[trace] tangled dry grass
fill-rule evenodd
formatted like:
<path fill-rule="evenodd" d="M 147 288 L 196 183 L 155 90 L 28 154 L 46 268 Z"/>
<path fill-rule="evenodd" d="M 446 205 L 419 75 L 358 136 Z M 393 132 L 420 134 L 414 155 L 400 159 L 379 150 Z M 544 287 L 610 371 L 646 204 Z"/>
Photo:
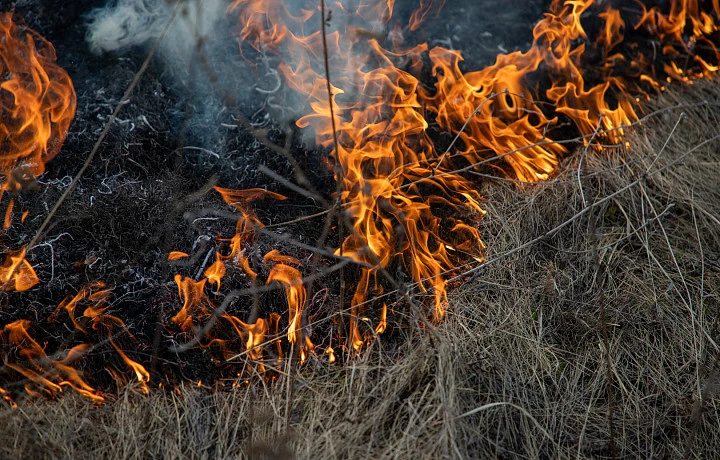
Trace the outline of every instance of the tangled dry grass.
<path fill-rule="evenodd" d="M 187 386 L 176 393 L 159 391 L 146 398 L 125 390 L 117 400 L 97 409 L 73 394 L 56 401 L 39 401 L 16 409 L 0 408 L 0 456 L 7 458 L 536 458 L 601 458 L 615 455 L 622 457 L 713 457 L 720 448 L 720 334 L 720 136 L 720 88 L 716 82 L 698 82 L 693 86 L 666 93 L 646 111 L 654 115 L 629 136 L 630 151 L 579 152 L 567 159 L 555 180 L 523 187 L 504 180 L 488 181 L 483 191 L 489 213 L 482 228 L 491 261 L 455 286 L 447 318 L 433 330 L 390 331 L 406 336 L 401 350 L 390 350 L 381 336 L 363 355 L 342 365 L 299 368 L 272 384 L 261 382 L 226 393 Z"/>

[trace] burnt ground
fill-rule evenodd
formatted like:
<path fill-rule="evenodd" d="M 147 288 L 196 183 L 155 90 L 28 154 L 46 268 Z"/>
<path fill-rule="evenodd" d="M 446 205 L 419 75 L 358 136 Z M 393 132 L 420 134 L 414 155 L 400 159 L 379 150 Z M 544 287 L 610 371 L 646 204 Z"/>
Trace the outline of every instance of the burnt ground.
<path fill-rule="evenodd" d="M 75 294 L 87 283 L 102 280 L 113 293 L 109 313 L 121 317 L 137 340 L 124 339 L 129 356 L 145 365 L 157 353 L 152 380 L 212 379 L 228 375 L 225 367 L 202 351 L 178 356 L 161 351 L 174 331 L 157 329 L 158 318 L 167 321 L 181 306 L 173 276 L 176 272 L 193 277 L 218 236 L 232 237 L 235 222 L 214 214 L 228 209 L 216 194 L 193 195 L 213 178 L 218 185 L 230 188 L 264 187 L 287 195 L 290 200 L 257 207 L 259 219 L 269 225 L 323 210 L 315 202 L 286 189 L 256 170 L 261 163 L 282 176 L 291 177 L 292 170 L 288 162 L 269 150 L 234 122 L 233 112 L 240 111 L 258 127 L 269 129 L 269 137 L 282 143 L 288 126 L 277 121 L 260 100 L 228 107 L 225 100 L 202 88 L 203 80 L 186 79 L 182 84 L 170 75 L 161 59 L 154 60 L 131 96 L 81 181 L 55 216 L 40 242 L 27 256 L 42 281 L 28 292 L 3 294 L 0 300 L 0 325 L 20 319 L 32 319 L 31 334 L 50 352 L 67 345 L 66 338 L 51 325 L 43 323 L 64 297 Z M 84 41 L 87 11 L 106 3 L 98 0 L 65 2 L 56 0 L 2 0 L 0 11 L 12 11 L 55 45 L 59 63 L 72 77 L 78 97 L 77 115 L 63 147 L 34 188 L 19 195 L 16 215 L 26 209 L 31 213 L 24 224 L 18 222 L 5 234 L 4 243 L 13 249 L 26 245 L 87 157 L 109 117 L 147 55 L 147 48 L 138 47 L 118 53 L 93 55 Z M 440 14 L 407 40 L 428 40 L 429 44 L 463 49 L 467 68 L 479 68 L 492 62 L 497 53 L 529 46 L 532 28 L 548 1 L 517 1 L 509 9 L 505 2 L 479 1 L 471 10 L 463 1 L 449 2 Z M 320 191 L 328 194 L 334 190 L 332 175 L 321 162 L 321 150 L 296 138 L 292 153 Z M 277 231 L 315 242 L 323 223 L 308 221 Z M 257 242 L 261 254 L 275 247 L 306 261 L 311 253 L 271 240 Z M 262 298 L 261 313 L 282 312 L 283 294 L 277 291 Z M 104 367 L 112 349 L 103 349 L 88 357 L 83 367 L 90 372 Z M 192 255 L 190 264 L 166 262 L 170 250 L 186 251 Z M 309 306 L 311 316 L 338 303 L 332 295 L 319 304 Z M 249 302 L 231 306 L 230 312 L 245 320 L 250 315 Z M 0 374 L 2 387 L 15 391 L 12 374 Z M 233 282 L 246 284 L 240 274 L 230 272 L 224 286 L 233 287 Z M 336 294 L 339 279 L 331 277 L 321 283 Z M 94 383 L 110 386 L 109 376 L 96 377 Z M 199 103 L 194 93 L 201 92 L 212 100 Z M 192 116 L 199 109 L 210 114 L 202 119 Z M 239 77 L 238 92 L 247 91 Z M 254 74 L 243 78 L 263 78 Z M 240 55 L 229 57 L 240 62 Z"/>

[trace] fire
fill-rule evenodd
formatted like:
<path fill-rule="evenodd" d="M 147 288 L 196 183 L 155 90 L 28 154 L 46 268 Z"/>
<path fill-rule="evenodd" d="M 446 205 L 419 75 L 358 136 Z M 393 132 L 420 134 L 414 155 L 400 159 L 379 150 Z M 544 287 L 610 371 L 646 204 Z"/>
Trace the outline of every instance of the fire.
<path fill-rule="evenodd" d="M 1 13 L 0 18 L 0 72 L 3 76 L 0 86 L 0 162 L 0 199 L 6 191 L 19 192 L 45 171 L 45 164 L 57 154 L 62 145 L 76 111 L 76 95 L 70 78 L 66 72 L 55 63 L 56 55 L 53 46 L 35 31 L 13 22 L 12 13 Z M 35 285 L 38 280 L 30 264 L 25 261 L 25 249 L 18 251 L 6 251 L 5 263 L 0 272 L 0 278 L 4 290 L 26 290 Z M 10 228 L 14 201 L 9 202 L 4 222 L 4 229 Z"/>
<path fill-rule="evenodd" d="M 228 313 L 226 308 L 221 309 L 207 296 L 207 283 L 215 284 L 219 290 L 223 278 L 230 269 L 238 268 L 254 282 L 258 276 L 259 267 L 253 269 L 249 260 L 245 255 L 245 249 L 255 238 L 257 230 L 263 227 L 250 204 L 261 199 L 284 200 L 284 196 L 261 189 L 235 190 L 216 188 L 226 203 L 240 211 L 235 235 L 229 240 L 219 240 L 229 244 L 230 252 L 227 256 L 217 252 L 214 263 L 203 272 L 203 279 L 197 281 L 177 274 L 175 280 L 183 306 L 171 320 L 202 347 L 218 346 L 227 360 L 237 353 L 230 344 L 239 339 L 244 345 L 247 356 L 256 363 L 256 372 L 265 372 L 265 352 L 262 341 L 270 335 L 270 325 L 274 325 L 275 337 L 286 336 L 290 343 L 297 344 L 302 362 L 315 350 L 310 338 L 302 334 L 302 315 L 307 296 L 301 272 L 290 265 L 302 266 L 300 261 L 275 249 L 268 252 L 262 257 L 264 269 L 271 267 L 266 279 L 267 285 L 277 281 L 285 290 L 289 324 L 287 332 L 282 334 L 279 329 L 279 315 L 270 314 L 270 319 L 258 318 L 250 322 L 245 322 L 236 316 Z M 282 356 L 281 346 L 276 356 Z"/>
<path fill-rule="evenodd" d="M 205 292 L 207 278 L 199 281 L 177 275 L 175 279 L 183 305 L 182 309 L 171 319 L 190 337 L 194 337 L 197 344 L 203 348 L 219 347 L 224 359 L 231 359 L 238 349 L 233 344 L 238 341 L 244 345 L 246 354 L 255 364 L 255 371 L 262 373 L 266 372 L 263 343 L 268 334 L 269 330 L 266 319 L 259 318 L 253 323 L 247 323 L 219 308 L 210 300 Z"/>
<path fill-rule="evenodd" d="M 170 338 L 172 354 L 195 349 L 240 382 L 257 375 L 271 379 L 280 374 L 281 363 L 316 361 L 331 363 L 360 351 L 376 336 L 392 328 L 387 315 L 404 306 L 420 307 L 431 321 L 441 321 L 447 306 L 448 279 L 465 265 L 483 261 L 485 249 L 477 224 L 485 213 L 477 179 L 493 171 L 523 184 L 550 179 L 563 156 L 570 151 L 567 132 L 572 131 L 582 145 L 599 149 L 623 144 L 623 134 L 642 112 L 639 102 L 672 81 L 686 82 L 716 74 L 720 55 L 715 45 L 720 7 L 713 1 L 711 10 L 692 0 L 671 0 L 649 8 L 639 1 L 621 11 L 608 2 L 593 0 L 554 0 L 548 13 L 533 29 L 533 45 L 526 51 L 498 55 L 495 64 L 477 71 L 461 71 L 462 52 L 424 44 L 404 45 L 401 32 L 416 30 L 445 3 L 421 0 L 406 25 L 394 18 L 395 1 L 335 1 L 326 12 L 314 1 L 292 6 L 281 0 L 234 0 L 228 11 L 239 16 L 238 39 L 260 53 L 292 57 L 278 66 L 289 87 L 306 97 L 308 112 L 297 121 L 298 128 L 312 129 L 335 174 L 341 211 L 332 223 L 343 232 L 333 259 L 356 262 L 347 278 L 358 281 L 348 301 L 327 317 L 322 297 L 312 284 L 328 265 L 305 249 L 289 256 L 281 246 L 268 248 L 261 237 L 271 231 L 256 213 L 259 203 L 286 200 L 285 196 L 263 189 L 234 190 L 215 187 L 222 199 L 238 213 L 233 235 L 218 235 L 202 253 L 169 252 L 167 259 L 182 268 L 203 259 L 202 267 L 173 277 L 178 291 L 176 310 L 159 312 L 159 336 Z M 100 403 L 105 397 L 84 370 L 93 351 L 104 346 L 107 372 L 120 387 L 132 381 L 140 392 L 149 392 L 152 371 L 134 359 L 137 340 L 111 304 L 112 292 L 98 281 L 65 298 L 46 320 L 19 320 L 3 326 L 0 338 L 4 371 L 22 376 L 26 394 L 54 396 L 67 387 Z M 68 75 L 54 64 L 53 46 L 29 29 L 13 25 L 9 14 L 0 16 L 0 55 L 6 80 L 0 82 L 4 141 L 0 150 L 0 193 L 18 190 L 44 171 L 44 164 L 58 152 L 75 111 L 75 95 Z M 5 290 L 23 291 L 39 283 L 23 249 L 6 252 L 0 276 Z M 64 329 L 74 332 L 66 341 L 36 341 L 31 334 L 35 327 L 60 334 Z M 11 403 L 19 392 L 2 381 L 0 398 Z M 453 143 L 441 150 L 436 146 L 438 132 L 449 133 Z M 14 207 L 12 200 L 4 215 L 4 229 L 12 226 Z M 329 61 L 331 85 L 325 80 L 325 51 Z M 398 293 L 396 300 L 384 298 L 390 289 Z M 198 386 L 213 379 L 193 377 Z M 331 31 L 323 38 L 321 20 Z M 169 379 L 157 387 L 170 387 Z"/>
<path fill-rule="evenodd" d="M 286 197 L 277 193 L 261 189 L 232 190 L 219 187 L 214 188 L 222 197 L 225 202 L 240 212 L 236 228 L 238 228 L 234 236 L 229 240 L 231 250 L 229 255 L 220 257 L 224 260 L 233 261 L 241 265 L 246 275 L 254 279 L 258 274 L 250 268 L 249 262 L 244 254 L 244 250 L 243 245 L 254 239 L 257 229 L 264 226 L 255 214 L 251 207 L 251 203 L 262 199 L 285 200 Z"/>
<path fill-rule="evenodd" d="M 20 360 L 16 361 L 8 355 L 3 356 L 3 363 L 29 380 L 24 386 L 29 395 L 42 394 L 53 395 L 62 391 L 62 388 L 66 386 L 95 401 L 103 401 L 103 397 L 98 395 L 71 364 L 79 359 L 89 350 L 90 346 L 85 344 L 78 345 L 70 349 L 62 359 L 54 359 L 48 356 L 38 342 L 33 339 L 28 332 L 30 321 L 26 320 L 18 320 L 5 326 L 0 337 L 5 342 L 17 348 Z"/>
<path fill-rule="evenodd" d="M 0 150 L 0 172 L 3 176 L 2 190 L 16 190 L 21 187 L 20 177 L 36 177 L 44 172 L 45 163 L 56 155 L 62 144 L 75 114 L 76 98 L 72 83 L 66 72 L 55 64 L 56 56 L 53 46 L 33 30 L 13 23 L 11 13 L 0 14 L 0 69 L 5 76 L 1 85 L 0 107 L 3 122 L 0 126 L 0 135 L 3 140 Z"/>
<path fill-rule="evenodd" d="M 314 129 L 317 144 L 330 149 L 330 158 L 340 166 L 341 199 L 352 226 L 338 253 L 364 264 L 352 301 L 348 343 L 358 351 L 365 340 L 357 324 L 370 298 L 382 292 L 382 279 L 393 262 L 403 263 L 416 286 L 434 297 L 432 319 L 441 320 L 447 302 L 445 277 L 464 260 L 482 261 L 484 246 L 474 222 L 484 214 L 473 174 L 491 168 L 522 182 L 547 180 L 569 149 L 553 137 L 558 126 L 570 122 L 586 144 L 620 144 L 625 129 L 638 119 L 638 101 L 650 92 L 663 89 L 663 78 L 686 81 L 715 74 L 719 55 L 709 35 L 718 30 L 714 17 L 700 8 L 698 1 L 674 0 L 668 6 L 647 8 L 639 2 L 634 13 L 613 8 L 612 3 L 589 0 L 555 0 L 546 16 L 533 29 L 533 46 L 527 51 L 499 55 L 495 64 L 480 71 L 463 73 L 460 69 L 461 52 L 419 45 L 404 49 L 395 31 L 385 40 L 388 24 L 392 24 L 394 2 L 359 3 L 337 1 L 331 5 L 332 19 L 324 16 L 318 4 L 311 1 L 292 11 L 280 1 L 235 0 L 229 10 L 239 15 L 239 39 L 258 51 L 292 57 L 278 66 L 289 87 L 305 95 L 311 112 L 297 120 L 297 127 Z M 447 152 L 437 151 L 431 139 L 430 120 L 458 138 Z M 421 2 L 407 27 L 414 31 L 431 10 L 431 2 Z M 428 60 L 436 83 L 431 90 L 420 85 L 417 75 Z M 661 41 L 662 59 L 643 54 L 648 36 Z M 331 117 L 323 57 L 328 52 L 334 121 Z M 320 21 L 325 20 L 332 31 L 327 34 L 327 50 L 323 46 Z M 387 305 L 383 305 L 378 332 L 385 329 Z M 594 20 L 592 37 L 584 25 L 587 13 Z"/>
<path fill-rule="evenodd" d="M 570 1 L 563 4 L 556 1 L 547 16 L 533 30 L 534 42 L 529 51 L 498 56 L 495 64 L 480 71 L 464 74 L 459 70 L 460 54 L 440 48 L 432 49 L 429 54 L 437 80 L 435 95 L 425 95 L 428 109 L 436 115 L 436 119 L 442 128 L 459 135 L 466 148 L 459 152 L 470 164 L 476 164 L 494 155 L 502 158 L 516 178 L 522 181 L 534 181 L 547 179 L 557 165 L 559 156 L 567 152 L 565 146 L 550 142 L 546 134 L 558 121 L 559 113 L 573 121 L 583 137 L 597 131 L 605 134 L 613 144 L 622 136 L 622 130 L 614 130 L 630 123 L 638 118 L 631 104 L 621 98 L 614 110 L 605 102 L 611 84 L 606 81 L 590 87 L 585 80 L 582 62 L 586 47 L 585 43 L 576 46 L 577 40 L 587 41 L 588 37 L 580 22 L 580 16 L 592 5 L 592 1 Z M 604 33 L 598 39 L 606 53 L 610 51 L 609 45 L 622 41 L 623 22 L 616 10 L 598 16 L 598 21 L 604 21 Z M 529 82 L 542 76 L 541 71 L 552 79 L 544 94 L 531 86 Z M 555 108 L 555 113 L 546 113 L 540 103 L 551 102 Z"/>
<path fill-rule="evenodd" d="M 150 375 L 143 365 L 129 357 L 123 346 L 127 341 L 125 337 L 134 339 L 124 322 L 118 317 L 108 313 L 111 293 L 101 281 L 85 285 L 76 295 L 66 297 L 43 323 L 43 329 L 60 331 L 75 330 L 72 340 L 80 341 L 67 351 L 61 348 L 53 354 L 47 354 L 48 344 L 41 345 L 29 334 L 33 324 L 28 320 L 18 320 L 6 325 L 0 333 L 0 345 L 2 345 L 2 361 L 6 366 L 24 377 L 27 381 L 24 386 L 26 392 L 32 396 L 39 394 L 54 396 L 62 392 L 63 388 L 68 387 L 96 402 L 103 402 L 105 398 L 100 391 L 91 386 L 81 369 L 85 358 L 91 352 L 107 343 L 114 349 L 122 362 L 135 377 L 138 391 L 145 394 L 149 392 Z M 106 369 L 119 385 L 123 386 L 127 382 L 123 371 L 107 360 Z M 61 322 L 65 314 L 70 321 L 71 328 Z M 82 308 L 82 315 L 77 313 Z"/>
<path fill-rule="evenodd" d="M 192 333 L 199 317 L 204 316 L 209 316 L 214 309 L 214 307 L 204 292 L 207 279 L 196 282 L 190 278 L 184 278 L 179 274 L 175 276 L 175 281 L 178 287 L 179 295 L 183 305 L 181 309 L 172 319 L 182 330 L 188 333 Z"/>
<path fill-rule="evenodd" d="M 19 251 L 11 251 L 7 253 L 4 265 L 0 269 L 0 281 L 5 290 L 10 290 L 23 291 L 31 288 L 38 283 L 38 278 L 33 268 L 25 258 L 25 250 L 24 248 Z"/>
<path fill-rule="evenodd" d="M 301 323 L 301 318 L 306 299 L 306 292 L 302 282 L 302 276 L 298 270 L 285 264 L 278 264 L 273 267 L 268 277 L 267 283 L 275 281 L 279 282 L 284 288 L 287 299 L 288 306 L 289 324 L 288 339 L 292 344 L 302 340 Z"/>
<path fill-rule="evenodd" d="M 224 276 L 225 276 L 226 270 L 225 264 L 219 259 L 221 259 L 220 254 L 216 254 L 216 261 L 209 267 L 205 271 L 203 275 L 211 284 L 215 284 L 217 289 L 219 290 L 221 281 Z"/>
<path fill-rule="evenodd" d="M 189 256 L 187 253 L 179 251 L 171 251 L 168 256 L 168 260 L 171 261 L 179 260 L 185 258 Z"/>
<path fill-rule="evenodd" d="M 229 358 L 237 353 L 232 344 L 238 340 L 245 344 L 248 356 L 257 363 L 256 371 L 264 373 L 263 355 L 260 344 L 268 332 L 266 319 L 259 318 L 252 323 L 247 323 L 217 306 L 206 292 L 208 283 L 213 284 L 218 292 L 229 267 L 233 270 L 236 266 L 253 282 L 258 276 L 245 253 L 246 246 L 255 239 L 256 231 L 263 226 L 255 214 L 251 204 L 258 200 L 264 199 L 285 200 L 284 196 L 261 189 L 233 190 L 217 187 L 215 189 L 227 204 L 240 211 L 235 234 L 231 239 L 220 239 L 218 243 L 227 243 L 230 250 L 228 254 L 216 253 L 214 262 L 202 272 L 203 279 L 197 280 L 178 274 L 174 277 L 183 306 L 171 319 L 195 344 L 205 348 L 219 347 L 224 358 Z M 172 261 L 188 257 L 187 253 L 172 251 L 167 259 Z M 283 257 L 276 250 L 265 255 L 266 260 Z"/>
<path fill-rule="evenodd" d="M 447 244 L 459 245 L 462 240 L 469 252 L 477 255 L 484 248 L 477 231 L 463 220 L 463 209 L 471 209 L 481 216 L 480 197 L 470 181 L 457 174 L 450 174 L 440 180 L 434 177 L 434 154 L 418 95 L 419 79 L 396 67 L 392 62 L 406 60 L 411 67 L 418 64 L 419 55 L 427 48 L 421 45 L 401 54 L 384 51 L 376 40 L 351 29 L 346 34 L 332 33 L 329 53 L 348 66 L 333 85 L 346 85 L 346 90 L 335 87 L 333 91 L 339 144 L 339 151 L 331 154 L 342 168 L 342 200 L 354 226 L 339 252 L 373 268 L 364 268 L 353 301 L 353 317 L 360 314 L 367 292 L 379 291 L 378 274 L 399 258 L 423 292 L 432 292 L 434 299 L 434 317 L 437 321 L 443 316 L 446 291 L 442 274 L 454 266 L 447 252 Z M 333 148 L 333 131 L 324 79 L 318 71 L 319 32 L 287 45 L 300 59 L 295 68 L 283 63 L 279 68 L 291 87 L 306 94 L 314 113 L 301 118 L 297 123 L 300 128 L 314 127 L 318 144 Z M 359 56 L 347 53 L 356 46 L 369 47 L 368 55 Z M 381 65 L 367 72 L 359 70 L 372 61 Z M 454 209 L 457 213 L 448 212 L 440 218 L 437 208 Z M 388 10 L 374 17 L 384 17 L 392 13 Z M 358 333 L 353 321 L 350 334 Z M 352 342 L 357 349 L 361 341 L 356 338 Z"/>

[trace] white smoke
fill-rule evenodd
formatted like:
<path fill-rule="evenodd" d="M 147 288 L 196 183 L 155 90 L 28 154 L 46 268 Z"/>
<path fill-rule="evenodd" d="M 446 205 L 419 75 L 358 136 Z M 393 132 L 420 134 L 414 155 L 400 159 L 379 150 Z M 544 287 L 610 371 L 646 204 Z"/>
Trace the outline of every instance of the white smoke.
<path fill-rule="evenodd" d="M 230 94 L 234 102 L 267 111 L 275 122 L 288 124 L 311 111 L 309 97 L 293 89 L 277 71 L 278 63 L 283 62 L 294 68 L 305 59 L 310 62 L 314 71 L 320 76 L 324 75 L 324 63 L 314 53 L 304 50 L 279 49 L 265 52 L 252 49 L 246 44 L 249 60 L 239 51 L 237 37 L 232 34 L 238 29 L 238 12 L 228 15 L 228 7 L 233 0 L 109 0 L 106 6 L 89 12 L 86 40 L 91 50 L 99 54 L 107 52 L 124 53 L 134 47 L 149 47 L 158 39 L 180 1 L 180 11 L 160 45 L 159 52 L 164 61 L 164 76 L 180 85 L 179 95 L 192 101 L 192 116 L 200 120 L 210 120 L 215 112 L 222 110 Z M 358 66 L 350 65 L 356 61 L 361 63 L 371 50 L 362 43 L 351 45 L 349 39 L 354 36 L 344 32 L 346 28 L 364 33 L 367 39 L 381 37 L 388 32 L 381 17 L 374 17 L 366 11 L 362 18 L 355 13 L 367 2 L 363 0 L 340 0 L 333 8 L 328 33 L 338 31 L 342 34 L 338 50 L 330 50 L 331 80 L 343 90 L 343 98 L 350 106 L 359 97 L 355 76 Z M 319 2 L 312 0 L 285 0 L 281 3 L 298 18 L 311 11 L 313 17 L 301 23 L 293 17 L 289 17 L 286 25 L 292 34 L 302 37 L 317 33 L 321 27 Z M 315 137 L 311 130 L 303 130 L 306 136 Z"/>
<path fill-rule="evenodd" d="M 111 0 L 106 6 L 92 11 L 88 16 L 88 28 L 86 39 L 91 50 L 96 53 L 121 51 L 133 47 L 151 44 L 159 37 L 172 15 L 178 3 L 162 0 Z M 211 40 L 217 36 L 219 32 L 228 32 L 226 13 L 229 0 L 188 0 L 181 3 L 179 12 L 160 45 L 160 53 L 168 62 L 183 65 L 190 63 L 201 39 L 205 41 Z"/>

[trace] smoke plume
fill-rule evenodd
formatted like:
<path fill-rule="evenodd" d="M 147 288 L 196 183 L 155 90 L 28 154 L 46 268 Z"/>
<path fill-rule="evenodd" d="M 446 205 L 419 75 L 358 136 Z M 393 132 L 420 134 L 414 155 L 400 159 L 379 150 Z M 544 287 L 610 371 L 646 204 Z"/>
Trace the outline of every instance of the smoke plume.
<path fill-rule="evenodd" d="M 176 2 L 167 2 L 163 0 L 114 0 L 104 7 L 93 10 L 88 16 L 89 22 L 86 38 L 91 50 L 96 53 L 122 51 L 131 47 L 149 44 L 158 38 L 176 7 Z M 161 53 L 170 62 L 177 62 L 185 64 L 191 59 L 200 39 L 206 40 L 216 38 L 219 33 L 228 32 L 228 26 L 225 12 L 228 4 L 226 0 L 194 0 L 185 2 L 180 7 L 179 13 L 169 30 L 161 45 Z"/>

